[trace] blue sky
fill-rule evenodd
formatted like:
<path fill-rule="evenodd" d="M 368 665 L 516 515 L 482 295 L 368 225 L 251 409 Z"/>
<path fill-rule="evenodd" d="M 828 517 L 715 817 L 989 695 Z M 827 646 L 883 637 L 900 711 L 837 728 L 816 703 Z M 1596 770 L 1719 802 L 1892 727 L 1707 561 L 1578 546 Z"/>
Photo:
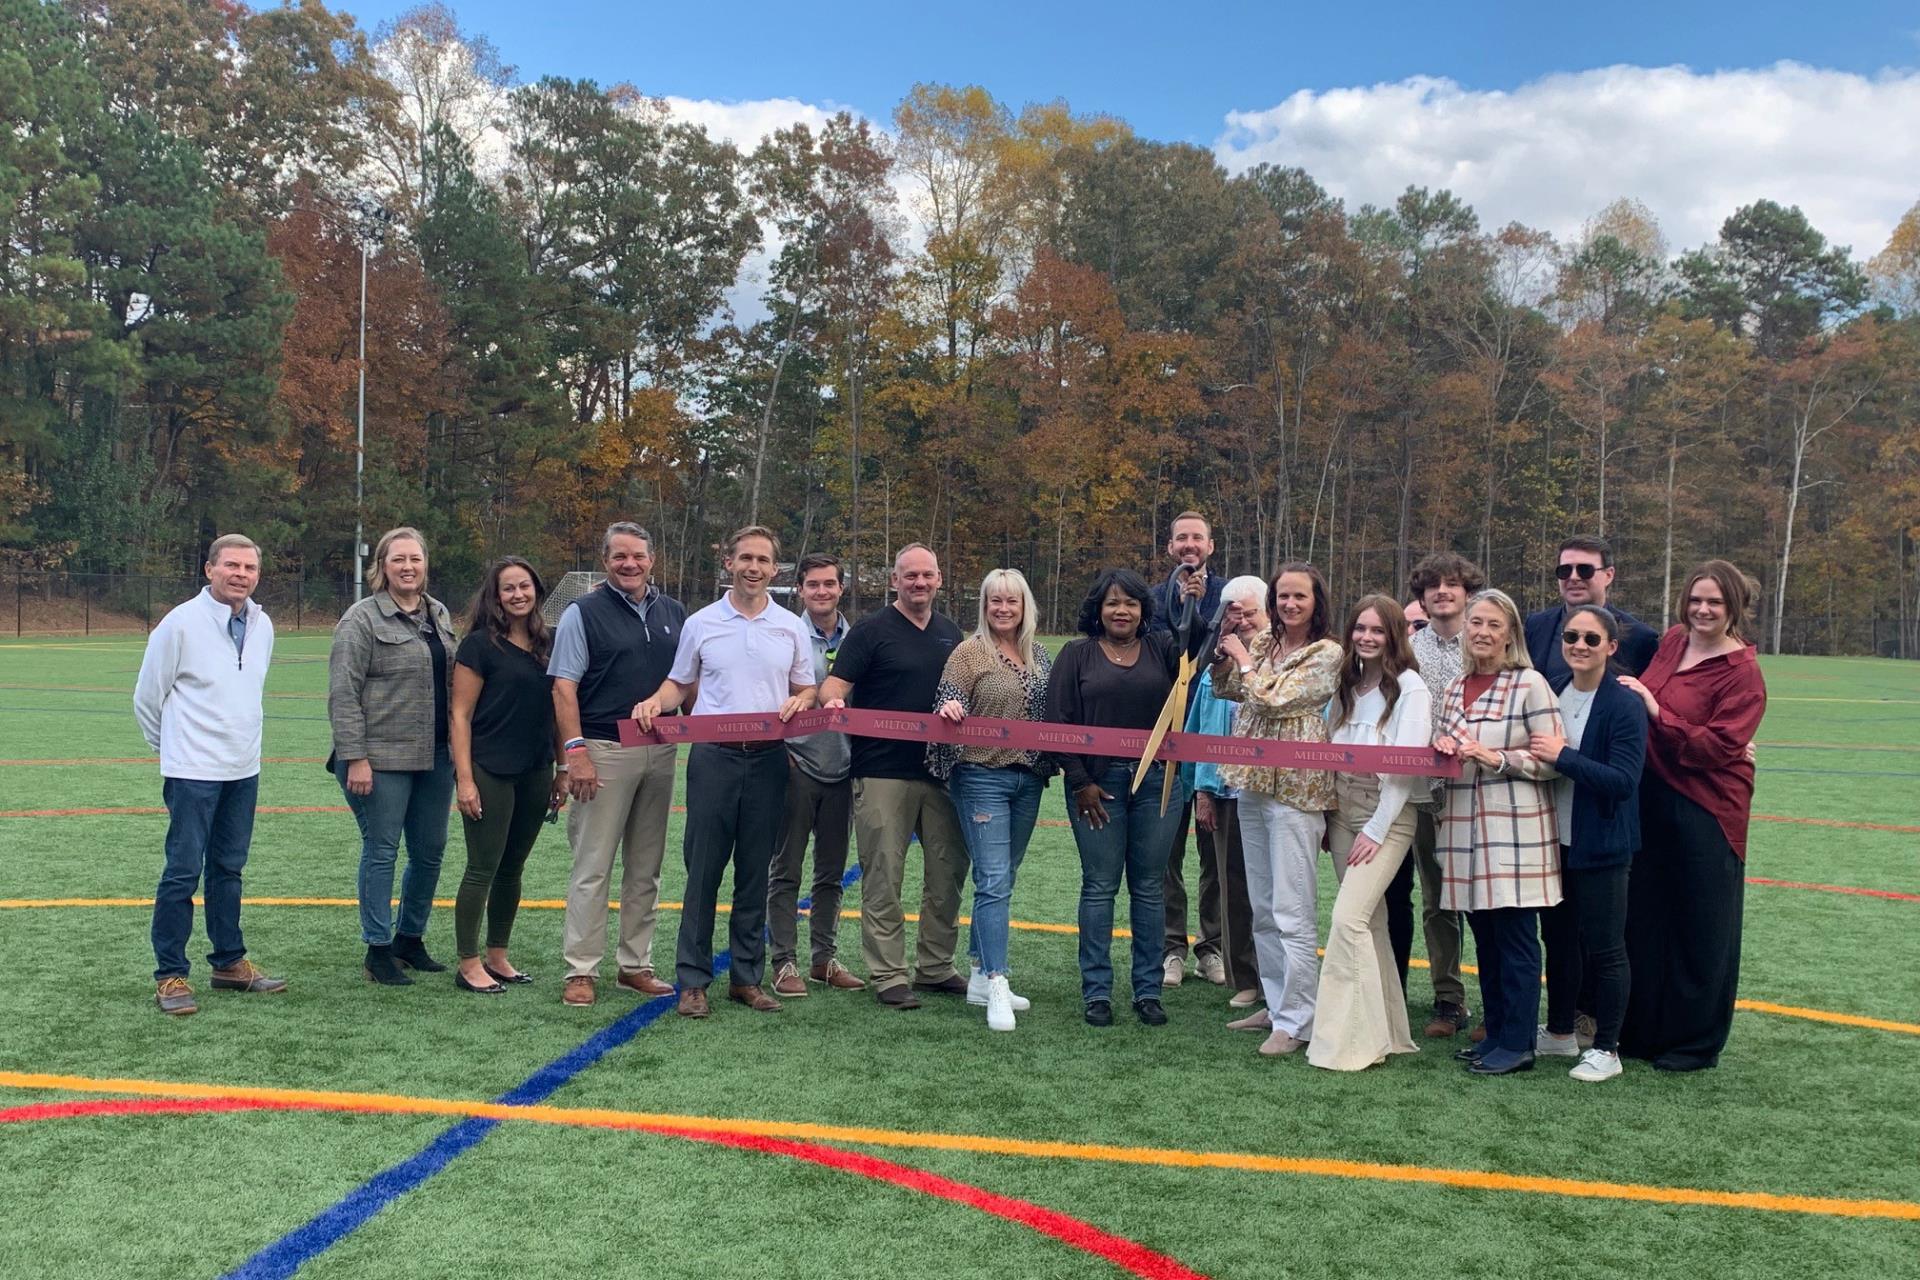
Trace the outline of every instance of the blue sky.
<path fill-rule="evenodd" d="M 1063 96 L 1079 111 L 1111 111 L 1149 137 L 1211 144 L 1229 110 L 1267 108 L 1296 92 L 1443 75 L 1472 90 L 1509 90 L 1550 73 L 1626 64 L 1684 64 L 1696 71 L 1764 67 L 1784 59 L 1863 74 L 1920 65 L 1920 5 L 1867 0 L 1826 5 L 1759 0 L 1736 4 L 1618 0 L 1608 4 L 1512 3 L 1136 3 L 812 4 L 673 0 L 454 0 L 464 28 L 489 35 L 526 79 L 552 73 L 612 82 L 627 80 L 651 94 L 727 100 L 789 97 L 817 104 L 844 104 L 881 120 L 915 80 L 980 83 L 1011 105 Z M 368 29 L 411 6 L 393 0 L 342 0 Z"/>

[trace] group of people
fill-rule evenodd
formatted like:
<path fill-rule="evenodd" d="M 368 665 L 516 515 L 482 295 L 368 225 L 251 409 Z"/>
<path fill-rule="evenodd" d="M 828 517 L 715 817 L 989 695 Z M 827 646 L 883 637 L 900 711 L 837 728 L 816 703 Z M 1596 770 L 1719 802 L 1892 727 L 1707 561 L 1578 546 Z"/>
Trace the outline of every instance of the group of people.
<path fill-rule="evenodd" d="M 456 899 L 454 984 L 482 996 L 535 981 L 508 954 L 524 868 L 542 826 L 564 810 L 572 862 L 564 920 L 562 1002 L 594 1005 L 606 954 L 613 862 L 621 862 L 615 983 L 704 1019 L 720 972 L 730 1001 L 765 1014 L 814 990 L 871 990 L 882 1007 L 909 1011 L 928 993 L 963 997 L 1004 1033 L 1031 1004 L 1010 986 L 1011 897 L 1051 775 L 1060 773 L 1082 873 L 1078 909 L 1082 1015 L 1094 1027 L 1114 1023 L 1114 910 L 1124 878 L 1132 932 L 1126 998 L 1140 1023 L 1165 1024 L 1164 991 L 1189 973 L 1231 990 L 1229 1028 L 1265 1032 L 1259 1052 L 1355 1071 L 1417 1048 L 1405 998 L 1417 872 L 1434 999 L 1427 1038 L 1469 1037 L 1457 1054 L 1476 1075 L 1528 1070 L 1538 1055 L 1575 1055 L 1578 1080 L 1616 1077 L 1622 1053 L 1674 1071 L 1714 1066 L 1729 1033 L 1738 966 L 1745 835 L 1764 685 L 1744 628 L 1754 588 L 1732 564 L 1709 560 L 1684 580 L 1677 624 L 1664 637 L 1607 601 L 1616 571 L 1604 540 L 1569 538 L 1554 566 L 1562 601 L 1527 618 L 1463 556 L 1436 552 L 1414 567 L 1407 600 L 1369 593 L 1337 624 L 1323 575 L 1307 562 L 1222 581 L 1207 519 L 1188 511 L 1173 522 L 1163 583 L 1117 567 L 1100 573 L 1080 606 L 1076 638 L 1052 656 L 1036 639 L 1036 601 L 1018 569 L 987 574 L 971 635 L 934 608 L 942 573 L 932 550 L 913 543 L 894 557 L 890 604 L 849 625 L 839 561 L 814 553 L 795 566 L 796 613 L 772 599 L 781 547 L 770 529 L 749 525 L 725 542 L 726 592 L 691 614 L 652 580 L 653 537 L 628 521 L 609 525 L 600 547 L 606 579 L 546 626 L 540 574 L 517 556 L 493 564 L 460 629 L 429 590 L 426 539 L 404 526 L 378 540 L 367 595 L 339 620 L 329 660 L 330 768 L 358 825 L 360 924 L 368 979 L 397 986 L 446 969 L 425 944 L 452 808 L 460 814 L 468 858 Z M 264 993 L 286 988 L 248 960 L 238 915 L 260 763 L 260 699 L 273 628 L 255 601 L 259 548 L 231 534 L 210 549 L 206 590 L 154 628 L 135 697 L 141 728 L 160 754 L 171 827 L 153 924 L 158 1006 L 170 1014 L 194 1012 L 185 949 L 203 875 L 214 987 Z M 685 892 L 669 982 L 655 966 L 653 933 L 678 752 L 672 744 L 623 745 L 619 727 L 687 713 L 793 715 L 820 706 L 1147 730 L 1171 720 L 1189 732 L 1283 741 L 1428 749 L 1459 762 L 1457 777 L 1167 762 L 819 732 L 750 742 L 696 742 L 686 753 Z M 838 922 L 850 848 L 860 873 L 860 976 L 839 959 Z M 1475 1027 L 1462 978 L 1463 919 L 1475 936 L 1483 1017 Z M 908 855 L 918 845 L 923 867 L 912 961 L 902 898 Z M 1325 850 L 1339 885 L 1320 964 L 1318 861 Z M 1188 830 L 1195 834 L 1197 935 L 1189 936 L 1184 867 Z M 713 950 L 720 893 L 730 864 L 734 885 L 724 958 Z M 964 977 L 958 963 L 962 898 L 970 872 L 974 889 Z M 803 881 L 810 896 L 805 965 L 798 940 Z M 1538 1022 L 1544 938 L 1547 1018 Z"/>

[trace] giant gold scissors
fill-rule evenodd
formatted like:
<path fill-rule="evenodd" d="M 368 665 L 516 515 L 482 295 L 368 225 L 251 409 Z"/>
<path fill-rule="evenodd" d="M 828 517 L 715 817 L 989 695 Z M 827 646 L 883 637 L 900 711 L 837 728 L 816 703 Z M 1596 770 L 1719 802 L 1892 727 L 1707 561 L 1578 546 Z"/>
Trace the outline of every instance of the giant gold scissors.
<path fill-rule="evenodd" d="M 1198 651 L 1189 643 L 1198 608 L 1198 599 L 1184 594 L 1178 620 L 1173 630 L 1179 649 L 1179 657 L 1173 685 L 1166 701 L 1151 730 L 1130 789 L 1135 792 L 1140 788 L 1166 737 L 1176 724 L 1184 725 L 1189 687 L 1198 665 L 1196 653 L 1209 651 L 1216 639 L 1224 607 L 1216 612 L 1210 624 L 1206 643 Z M 1170 768 L 1164 773 L 1160 811 L 1163 817 L 1169 806 L 1175 771 Z M 1191 575 L 1192 566 L 1182 566 L 1180 573 Z"/>

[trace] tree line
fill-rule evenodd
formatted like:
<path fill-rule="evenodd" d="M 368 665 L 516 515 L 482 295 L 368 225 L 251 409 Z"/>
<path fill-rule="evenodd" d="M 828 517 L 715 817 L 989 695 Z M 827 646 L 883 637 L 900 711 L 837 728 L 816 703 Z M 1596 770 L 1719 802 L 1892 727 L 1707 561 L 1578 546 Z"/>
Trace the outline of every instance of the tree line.
<path fill-rule="evenodd" d="M 776 528 L 789 556 L 831 548 L 854 567 L 854 595 L 876 601 L 891 548 L 913 539 L 934 547 L 956 585 L 1003 563 L 1025 568 L 1056 628 L 1097 566 L 1157 564 L 1170 516 L 1192 506 L 1213 517 L 1223 568 L 1260 573 L 1286 557 L 1315 560 L 1339 597 L 1399 583 L 1424 549 L 1453 546 L 1534 600 L 1546 598 L 1555 546 L 1569 532 L 1603 533 L 1618 549 L 1622 600 L 1657 623 L 1692 560 L 1725 555 L 1761 581 L 1766 647 L 1829 652 L 1919 651 L 1920 203 L 1868 262 L 1829 242 L 1798 209 L 1763 199 L 1730 212 L 1713 243 L 1675 250 L 1645 206 L 1622 197 L 1566 240 L 1519 225 L 1491 227 L 1452 193 L 1411 187 L 1389 206 L 1346 206 L 1301 170 L 1264 165 L 1230 176 L 1204 147 L 1153 141 L 1057 101 L 1014 109 L 978 87 L 916 84 L 883 126 L 847 113 L 774 131 L 748 151 L 712 136 L 635 87 L 553 77 L 523 83 L 490 42 L 432 4 L 369 32 L 316 0 L 274 10 L 182 0 L 0 0 L 0 284 L 0 552 L 13 567 L 145 572 L 189 568 L 214 532 L 243 529 L 265 546 L 277 573 L 351 573 L 361 282 L 365 267 L 366 528 L 410 522 L 430 537 L 437 576 L 467 579 L 509 549 L 552 568 L 591 567 L 605 522 L 633 517 L 654 531 L 667 585 L 703 598 L 726 530 L 753 521 Z"/>

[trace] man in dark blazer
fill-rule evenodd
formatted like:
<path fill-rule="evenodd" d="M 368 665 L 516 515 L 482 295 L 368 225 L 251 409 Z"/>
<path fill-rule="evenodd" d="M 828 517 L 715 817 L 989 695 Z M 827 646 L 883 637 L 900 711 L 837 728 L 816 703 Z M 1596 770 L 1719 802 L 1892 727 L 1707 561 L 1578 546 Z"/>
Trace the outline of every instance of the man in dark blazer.
<path fill-rule="evenodd" d="M 1619 624 L 1620 642 L 1614 661 L 1620 672 L 1638 677 L 1652 661 L 1660 637 L 1653 628 L 1622 609 L 1607 603 L 1608 593 L 1617 573 L 1610 545 L 1600 537 L 1575 536 L 1560 544 L 1556 575 L 1561 604 L 1529 614 L 1525 622 L 1525 635 L 1531 663 L 1544 675 L 1556 693 L 1565 687 L 1572 675 L 1561 654 L 1560 635 L 1570 610 L 1592 605 L 1607 608 Z"/>

